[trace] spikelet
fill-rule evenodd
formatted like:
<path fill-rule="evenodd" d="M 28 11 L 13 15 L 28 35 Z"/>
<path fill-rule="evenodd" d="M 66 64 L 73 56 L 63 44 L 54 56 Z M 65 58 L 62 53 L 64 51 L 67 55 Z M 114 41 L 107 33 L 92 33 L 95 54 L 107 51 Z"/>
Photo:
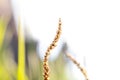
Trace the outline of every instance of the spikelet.
<path fill-rule="evenodd" d="M 86 80 L 89 80 L 87 74 L 86 70 L 80 66 L 80 65 L 70 54 L 66 53 L 66 56 L 78 67 L 84 76 Z"/>
<path fill-rule="evenodd" d="M 44 73 L 43 75 L 44 79 L 45 80 L 49 80 L 49 71 L 48 60 L 50 53 L 50 51 L 56 47 L 56 43 L 57 43 L 60 37 L 61 33 L 61 19 L 59 19 L 59 23 L 57 32 L 55 37 L 53 41 L 48 48 L 45 54 L 43 63 Z"/>

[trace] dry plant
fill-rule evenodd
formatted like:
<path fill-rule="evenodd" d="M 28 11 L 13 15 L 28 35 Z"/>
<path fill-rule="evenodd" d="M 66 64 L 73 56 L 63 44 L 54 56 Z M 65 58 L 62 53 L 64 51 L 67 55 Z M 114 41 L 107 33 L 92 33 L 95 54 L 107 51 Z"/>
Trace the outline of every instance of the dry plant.
<path fill-rule="evenodd" d="M 50 51 L 56 47 L 56 43 L 57 43 L 60 37 L 61 33 L 61 26 L 62 22 L 61 24 L 61 19 L 59 19 L 58 29 L 55 37 L 53 41 L 48 48 L 45 54 L 43 63 L 44 73 L 43 75 L 44 79 L 45 80 L 49 80 L 49 69 L 50 71 L 48 64 L 48 60 L 50 53 Z"/>
<path fill-rule="evenodd" d="M 77 62 L 71 55 L 67 53 L 66 56 L 78 67 L 84 76 L 86 80 L 89 80 L 87 74 L 86 70 L 79 65 L 81 64 Z"/>

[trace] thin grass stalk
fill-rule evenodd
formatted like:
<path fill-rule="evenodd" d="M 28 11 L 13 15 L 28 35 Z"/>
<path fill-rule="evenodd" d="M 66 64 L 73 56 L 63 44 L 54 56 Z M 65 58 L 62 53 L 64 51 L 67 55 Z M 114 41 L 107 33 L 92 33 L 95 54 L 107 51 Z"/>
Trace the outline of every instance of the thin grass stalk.
<path fill-rule="evenodd" d="M 58 29 L 55 37 L 53 41 L 48 48 L 45 54 L 43 63 L 44 75 L 43 73 L 44 80 L 49 80 L 49 74 L 50 68 L 49 70 L 48 60 L 50 53 L 50 51 L 56 47 L 56 43 L 57 43 L 60 37 L 61 33 L 61 19 L 59 19 Z"/>
<path fill-rule="evenodd" d="M 84 76 L 86 80 L 89 80 L 87 74 L 86 70 L 82 67 L 81 67 L 80 63 L 77 62 L 70 54 L 66 53 L 66 56 L 78 67 Z"/>

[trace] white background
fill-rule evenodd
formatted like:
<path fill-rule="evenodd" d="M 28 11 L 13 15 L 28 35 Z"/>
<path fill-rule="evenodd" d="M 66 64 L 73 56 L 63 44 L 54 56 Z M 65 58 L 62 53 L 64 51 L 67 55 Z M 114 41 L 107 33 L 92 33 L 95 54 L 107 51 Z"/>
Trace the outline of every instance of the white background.
<path fill-rule="evenodd" d="M 62 38 L 64 38 L 73 51 L 76 58 L 76 59 L 81 60 L 82 57 L 83 59 L 83 56 L 86 56 L 86 66 L 90 80 L 120 80 L 119 73 L 120 75 L 120 55 L 119 57 L 120 51 L 120 1 L 118 0 L 21 0 L 17 1 L 13 0 L 13 5 L 16 1 L 18 5 L 17 4 L 15 8 L 14 9 L 19 11 L 18 8 L 21 10 L 22 17 L 26 23 L 27 27 L 30 31 L 32 36 L 37 40 L 42 42 L 43 44 L 43 52 L 44 52 L 46 48 L 53 39 L 56 32 L 58 20 L 59 17 L 63 18 L 62 19 L 62 24 L 63 22 L 62 29 L 63 29 Z M 78 72 L 76 72 L 78 78 L 79 77 L 80 77 Z M 16 13 L 15 13 L 15 14 L 19 15 Z"/>

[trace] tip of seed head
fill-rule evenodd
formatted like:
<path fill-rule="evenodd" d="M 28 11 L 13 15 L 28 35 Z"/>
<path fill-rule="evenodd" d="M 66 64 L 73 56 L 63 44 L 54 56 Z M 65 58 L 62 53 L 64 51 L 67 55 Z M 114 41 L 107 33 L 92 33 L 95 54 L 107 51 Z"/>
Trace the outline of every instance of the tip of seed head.
<path fill-rule="evenodd" d="M 59 18 L 59 22 L 61 22 L 61 18 Z"/>
<path fill-rule="evenodd" d="M 59 25 L 63 24 L 61 22 L 61 18 L 59 18 Z"/>

